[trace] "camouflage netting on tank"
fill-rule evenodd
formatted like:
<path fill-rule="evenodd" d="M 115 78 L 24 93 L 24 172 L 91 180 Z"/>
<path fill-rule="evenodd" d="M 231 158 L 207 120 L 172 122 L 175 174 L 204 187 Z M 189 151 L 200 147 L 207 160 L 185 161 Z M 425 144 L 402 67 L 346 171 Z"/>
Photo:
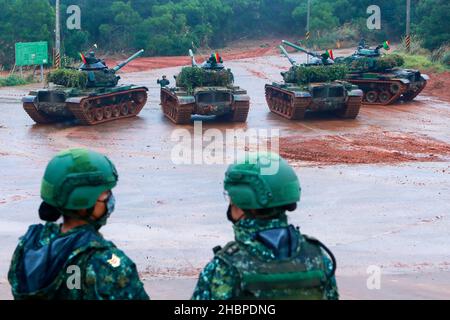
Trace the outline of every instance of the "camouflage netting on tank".
<path fill-rule="evenodd" d="M 363 58 L 351 61 L 351 59 L 349 65 L 352 70 L 356 70 L 364 72 L 372 71 L 373 72 L 383 72 L 389 69 L 400 67 L 404 64 L 404 59 L 400 55 L 394 54 L 389 54 L 391 55 L 386 55 L 379 58 Z"/>
<path fill-rule="evenodd" d="M 117 81 L 117 77 L 114 73 L 103 70 L 98 70 L 100 71 L 93 71 L 95 78 L 96 87 L 97 86 L 105 86 L 116 85 Z"/>
<path fill-rule="evenodd" d="M 337 80 L 341 80 L 345 78 L 347 73 L 347 67 L 343 65 L 332 65 L 328 66 L 297 66 L 293 67 L 287 72 L 283 75 L 284 81 L 288 83 L 305 84 L 313 82 L 329 82 Z"/>
<path fill-rule="evenodd" d="M 233 84 L 234 80 L 233 73 L 229 70 L 206 70 L 199 67 L 184 67 L 180 73 L 177 77 L 176 82 L 177 87 L 185 87 L 183 88 L 193 89 L 197 87 L 208 86 L 227 86 Z"/>
<path fill-rule="evenodd" d="M 88 78 L 86 73 L 77 70 L 67 69 L 58 69 L 51 72 L 47 75 L 47 82 L 67 87 L 86 88 Z"/>

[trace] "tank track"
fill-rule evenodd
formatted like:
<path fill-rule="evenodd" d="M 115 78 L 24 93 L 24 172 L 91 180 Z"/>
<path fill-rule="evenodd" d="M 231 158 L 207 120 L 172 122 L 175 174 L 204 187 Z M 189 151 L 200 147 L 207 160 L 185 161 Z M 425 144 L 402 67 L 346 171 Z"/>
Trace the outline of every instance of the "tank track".
<path fill-rule="evenodd" d="M 194 108 L 194 104 L 180 105 L 178 99 L 175 94 L 174 94 L 169 90 L 165 89 L 161 89 L 161 104 L 162 110 L 164 115 L 175 124 L 189 124 L 191 121 L 191 116 L 193 112 Z"/>
<path fill-rule="evenodd" d="M 358 115 L 360 111 L 362 103 L 362 97 L 349 97 L 347 103 L 343 109 L 336 111 L 336 113 L 339 117 L 347 119 L 355 119 Z"/>
<path fill-rule="evenodd" d="M 232 113 L 225 116 L 225 120 L 228 121 L 232 122 L 243 123 L 247 121 L 248 116 L 250 108 L 250 102 L 246 101 L 240 101 L 238 102 L 234 102 L 233 105 L 233 111 Z"/>
<path fill-rule="evenodd" d="M 138 88 L 125 91 L 112 93 L 104 95 L 74 98 L 66 102 L 67 106 L 81 125 L 95 125 L 103 123 L 136 116 L 141 112 L 147 101 L 147 88 Z"/>
<path fill-rule="evenodd" d="M 23 104 L 23 108 L 32 119 L 34 121 L 38 124 L 49 124 L 57 122 L 57 120 L 48 116 L 44 113 L 38 110 L 34 103 L 26 102 L 24 103 Z"/>
<path fill-rule="evenodd" d="M 353 84 L 358 85 L 360 89 L 364 92 L 363 102 L 361 103 L 368 105 L 389 105 L 394 103 L 399 100 L 402 95 L 408 89 L 405 85 L 399 81 L 370 80 L 347 79 L 347 81 Z M 394 88 L 396 88 L 396 92 L 392 90 Z"/>
<path fill-rule="evenodd" d="M 410 90 L 406 91 L 402 96 L 401 99 L 406 102 L 409 102 L 415 99 L 425 88 L 427 84 L 427 81 L 424 81 L 422 86 L 417 89 L 416 91 Z"/>
<path fill-rule="evenodd" d="M 271 85 L 266 85 L 266 100 L 269 107 L 270 111 L 287 119 L 292 120 L 299 120 L 304 119 L 306 111 L 311 102 L 312 98 L 296 98 L 294 93 Z"/>

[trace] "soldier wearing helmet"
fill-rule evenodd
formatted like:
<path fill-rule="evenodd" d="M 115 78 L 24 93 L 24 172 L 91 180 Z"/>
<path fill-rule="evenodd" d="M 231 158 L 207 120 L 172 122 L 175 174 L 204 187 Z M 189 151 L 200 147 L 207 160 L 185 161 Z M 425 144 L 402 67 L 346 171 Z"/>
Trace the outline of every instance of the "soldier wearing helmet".
<path fill-rule="evenodd" d="M 46 224 L 32 225 L 26 234 L 21 238 L 13 256 L 8 277 L 15 299 L 104 300 L 149 299 L 140 280 L 134 263 L 110 241 L 105 240 L 99 232 L 100 228 L 105 225 L 114 210 L 115 200 L 112 190 L 118 182 L 118 174 L 114 165 L 107 157 L 96 152 L 83 149 L 71 149 L 60 153 L 53 158 L 48 165 L 43 178 L 41 188 L 42 203 L 39 210 L 39 216 Z M 64 222 L 60 225 L 55 223 L 62 216 Z"/>
<path fill-rule="evenodd" d="M 224 187 L 230 201 L 228 218 L 234 225 L 235 241 L 228 243 L 224 248 L 218 247 L 214 249 L 214 258 L 202 271 L 192 298 L 196 300 L 264 299 L 339 299 L 335 278 L 336 263 L 332 253 L 320 241 L 302 234 L 298 229 L 288 223 L 286 212 L 295 210 L 300 199 L 301 190 L 299 181 L 294 171 L 287 162 L 276 154 L 269 153 L 251 154 L 244 162 L 230 166 L 225 176 Z M 266 170 L 275 164 L 279 167 L 277 171 Z"/>

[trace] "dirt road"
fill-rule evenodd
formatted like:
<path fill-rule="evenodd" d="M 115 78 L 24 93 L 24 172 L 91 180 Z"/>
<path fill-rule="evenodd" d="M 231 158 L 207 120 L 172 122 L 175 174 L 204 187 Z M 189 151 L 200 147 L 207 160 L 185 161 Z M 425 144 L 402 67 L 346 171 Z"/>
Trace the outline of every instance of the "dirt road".
<path fill-rule="evenodd" d="M 450 162 L 449 158 L 450 130 L 450 104 L 439 100 L 436 96 L 421 96 L 412 103 L 386 107 L 364 107 L 357 120 L 342 120 L 327 116 L 311 116 L 304 122 L 290 122 L 268 112 L 264 96 L 264 84 L 281 78 L 279 69 L 288 69 L 288 62 L 280 56 L 265 56 L 227 62 L 235 73 L 236 83 L 249 90 L 252 101 L 248 124 L 237 125 L 208 121 L 203 122 L 203 130 L 216 128 L 223 132 L 227 129 L 279 129 L 282 137 L 281 152 L 290 158 L 302 182 L 303 196 L 299 209 L 290 215 L 292 222 L 300 226 L 304 233 L 316 236 L 331 247 L 338 259 L 338 282 L 343 299 L 450 298 L 450 236 Z M 20 98 L 29 88 L 9 88 L 0 90 L 0 260 L 0 299 L 10 298 L 7 276 L 9 261 L 19 236 L 25 232 L 29 224 L 38 222 L 37 214 L 40 180 L 48 160 L 59 150 L 71 147 L 89 147 L 108 154 L 118 166 L 120 182 L 116 192 L 118 204 L 116 212 L 103 232 L 136 261 L 151 296 L 155 299 L 172 298 L 185 299 L 190 297 L 199 271 L 212 257 L 211 247 L 225 243 L 232 238 L 232 229 L 225 216 L 227 206 L 222 195 L 222 178 L 227 165 L 174 165 L 170 155 L 177 142 L 170 139 L 175 129 L 180 128 L 193 132 L 193 126 L 175 127 L 161 115 L 159 104 L 159 90 L 155 79 L 166 73 L 171 80 L 177 68 L 123 74 L 123 81 L 150 86 L 150 100 L 138 118 L 93 127 L 59 126 L 35 126 L 22 110 Z M 373 266 L 381 271 L 380 289 L 369 290 L 366 284 Z"/>

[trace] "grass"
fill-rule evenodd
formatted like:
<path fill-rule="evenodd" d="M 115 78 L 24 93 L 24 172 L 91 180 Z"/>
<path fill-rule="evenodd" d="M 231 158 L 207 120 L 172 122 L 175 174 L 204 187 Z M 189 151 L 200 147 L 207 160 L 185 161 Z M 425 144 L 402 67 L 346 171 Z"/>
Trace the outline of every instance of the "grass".
<path fill-rule="evenodd" d="M 415 54 L 411 55 L 410 54 L 400 53 L 400 54 L 405 60 L 404 68 L 415 69 L 436 73 L 442 73 L 446 71 L 450 71 L 450 69 L 440 62 L 433 62 L 429 57 L 422 55 Z"/>
<path fill-rule="evenodd" d="M 10 76 L 4 78 L 0 78 L 0 87 L 9 86 L 15 86 L 24 85 L 30 83 L 31 81 L 27 79 L 23 78 L 19 76 L 14 75 L 10 75 Z"/>

